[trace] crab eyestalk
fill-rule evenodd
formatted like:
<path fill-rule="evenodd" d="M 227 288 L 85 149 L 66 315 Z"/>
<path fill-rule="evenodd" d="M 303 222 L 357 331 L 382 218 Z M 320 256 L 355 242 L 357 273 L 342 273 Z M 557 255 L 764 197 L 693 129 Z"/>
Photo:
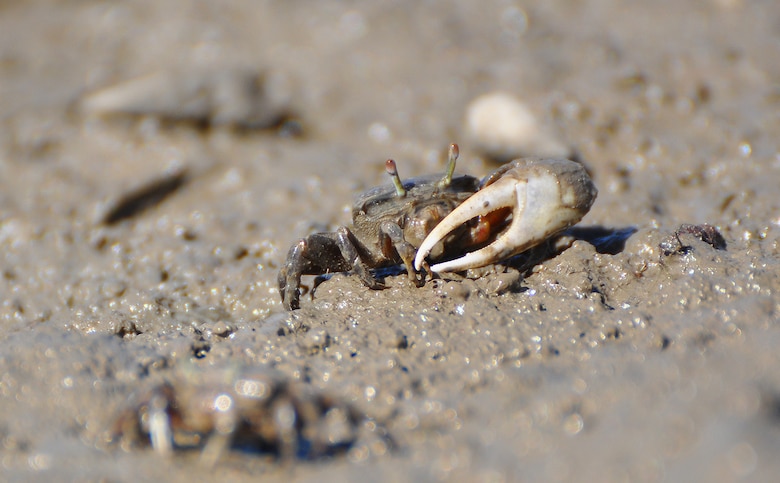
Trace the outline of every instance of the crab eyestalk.
<path fill-rule="evenodd" d="M 448 160 L 447 169 L 443 178 L 438 182 L 437 187 L 441 189 L 446 188 L 451 184 L 452 178 L 454 173 L 456 162 L 459 156 L 459 146 L 454 143 L 450 145 L 448 153 Z"/>
<path fill-rule="evenodd" d="M 406 190 L 403 185 L 400 178 L 395 161 L 389 158 L 386 162 L 386 171 L 391 177 L 398 197 L 406 197 Z"/>

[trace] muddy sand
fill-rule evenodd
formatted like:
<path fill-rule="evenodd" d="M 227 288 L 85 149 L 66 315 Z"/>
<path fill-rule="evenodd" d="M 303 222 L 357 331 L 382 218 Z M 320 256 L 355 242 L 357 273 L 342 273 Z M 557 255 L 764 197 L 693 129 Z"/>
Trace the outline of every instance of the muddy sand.
<path fill-rule="evenodd" d="M 171 2 L 0 2 L 0 472 L 7 481 L 253 481 L 257 480 L 480 481 L 767 481 L 780 473 L 780 278 L 780 89 L 780 7 L 774 0 L 473 2 Z M 386 270 L 384 290 L 369 290 L 353 275 L 336 273 L 302 296 L 300 311 L 283 311 L 275 279 L 289 248 L 298 238 L 349 223 L 352 196 L 387 180 L 383 160 L 394 157 L 403 178 L 441 171 L 449 142 L 461 144 L 458 172 L 484 176 L 511 155 L 565 154 L 585 164 L 600 191 L 597 201 L 578 227 L 533 254 L 415 287 L 401 270 Z M 527 117 L 524 133 L 496 148 L 491 128 L 468 126 L 469 105 L 480 95 L 499 92 L 512 97 Z M 146 432 L 152 426 L 158 439 L 153 450 Z"/>

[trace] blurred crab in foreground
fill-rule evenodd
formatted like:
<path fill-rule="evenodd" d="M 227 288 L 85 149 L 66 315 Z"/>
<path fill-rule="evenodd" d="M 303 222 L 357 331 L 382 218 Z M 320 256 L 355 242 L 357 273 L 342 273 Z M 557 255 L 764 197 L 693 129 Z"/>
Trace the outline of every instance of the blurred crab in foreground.
<path fill-rule="evenodd" d="M 206 467 L 213 466 L 230 448 L 249 453 L 267 453 L 282 459 L 312 459 L 346 453 L 354 446 L 363 443 L 389 450 L 393 448 L 392 440 L 383 427 L 353 407 L 299 383 L 290 382 L 262 371 L 243 370 L 238 373 L 220 373 L 208 380 L 192 380 L 185 378 L 156 386 L 136 399 L 120 416 L 108 437 L 108 441 L 117 443 L 125 450 L 139 446 L 151 446 L 158 453 L 166 456 L 180 450 L 200 450 L 200 460 Z"/>
<path fill-rule="evenodd" d="M 338 228 L 336 232 L 312 234 L 292 246 L 278 279 L 281 298 L 286 310 L 298 309 L 299 305 L 301 275 L 317 275 L 332 272 L 354 271 L 366 286 L 373 289 L 384 288 L 368 270 L 403 263 L 410 278 L 420 287 L 425 283 L 425 272 L 460 271 L 496 263 L 538 245 L 553 235 L 579 222 L 589 210 L 597 195 L 597 189 L 581 164 L 565 159 L 519 159 L 506 164 L 480 181 L 468 174 L 453 178 L 459 147 L 455 144 L 450 146 L 447 170 L 443 176 L 428 176 L 401 181 L 393 160 L 385 162 L 394 186 L 376 187 L 360 195 L 353 206 L 353 226 Z M 436 264 L 429 267 L 427 259 Z"/>

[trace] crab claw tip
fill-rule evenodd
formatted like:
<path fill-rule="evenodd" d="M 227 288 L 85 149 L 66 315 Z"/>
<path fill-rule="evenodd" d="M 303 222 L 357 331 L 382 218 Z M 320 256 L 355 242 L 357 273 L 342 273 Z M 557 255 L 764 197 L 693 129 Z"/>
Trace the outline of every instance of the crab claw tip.
<path fill-rule="evenodd" d="M 430 266 L 432 272 L 457 271 L 480 267 L 505 259 L 535 246 L 556 233 L 577 223 L 589 210 L 597 194 L 597 190 L 581 165 L 572 161 L 555 159 L 551 160 L 519 160 L 499 171 L 500 177 L 490 179 L 490 183 L 465 201 L 442 220 L 423 241 L 416 255 L 414 265 L 419 271 L 424 261 L 435 245 L 444 239 L 453 230 L 477 216 L 484 215 L 501 208 L 512 207 L 512 219 L 508 226 L 489 245 L 458 258 Z"/>
<path fill-rule="evenodd" d="M 438 243 L 444 239 L 448 234 L 463 224 L 476 217 L 501 208 L 512 207 L 517 211 L 518 204 L 524 201 L 519 197 L 518 188 L 525 186 L 512 179 L 506 178 L 498 181 L 486 188 L 477 192 L 461 204 L 439 223 L 426 237 L 417 252 L 414 265 L 417 270 L 421 268 L 424 260 Z M 457 259 L 437 264 L 430 267 L 433 272 L 461 270 L 460 265 L 467 264 L 469 269 L 486 255 L 485 250 L 494 244 L 477 251 L 469 253 L 462 257 Z M 495 254 L 487 254 L 487 256 L 495 256 Z"/>

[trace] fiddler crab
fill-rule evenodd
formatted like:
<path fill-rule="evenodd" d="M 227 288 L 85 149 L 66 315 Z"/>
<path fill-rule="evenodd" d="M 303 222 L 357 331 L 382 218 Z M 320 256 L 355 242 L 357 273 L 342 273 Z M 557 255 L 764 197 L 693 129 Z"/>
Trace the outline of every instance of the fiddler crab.
<path fill-rule="evenodd" d="M 180 380 L 165 382 L 138 396 L 120 415 L 105 440 L 126 450 L 136 447 L 151 446 L 155 452 L 163 456 L 188 450 L 200 450 L 200 462 L 207 467 L 212 466 L 231 449 L 252 453 L 265 453 L 281 459 L 314 459 L 347 453 L 355 445 L 377 443 L 390 450 L 395 444 L 384 427 L 349 404 L 299 383 L 288 381 L 260 371 L 243 370 L 234 375 L 216 380 Z"/>
<path fill-rule="evenodd" d="M 597 190 L 582 164 L 567 159 L 525 158 L 509 162 L 481 180 L 469 175 L 453 177 L 459 147 L 451 144 L 446 174 L 414 178 L 401 182 L 394 160 L 386 160 L 386 170 L 392 179 L 393 185 L 376 187 L 358 196 L 353 206 L 352 228 L 343 226 L 334 232 L 313 234 L 292 245 L 278 278 L 280 294 L 285 308 L 290 311 L 299 308 L 301 276 L 351 271 L 358 275 L 367 288 L 378 289 L 385 287 L 368 270 L 403 263 L 410 278 L 418 286 L 423 286 L 427 273 L 456 272 L 497 263 L 536 246 L 582 219 L 596 199 Z"/>

